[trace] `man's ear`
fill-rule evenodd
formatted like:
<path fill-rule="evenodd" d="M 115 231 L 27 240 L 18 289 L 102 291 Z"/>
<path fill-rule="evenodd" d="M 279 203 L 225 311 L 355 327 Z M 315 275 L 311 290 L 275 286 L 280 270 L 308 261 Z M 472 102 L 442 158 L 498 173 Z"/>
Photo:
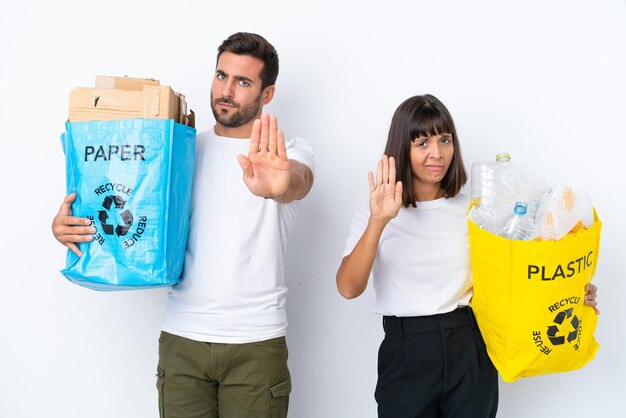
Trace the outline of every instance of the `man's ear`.
<path fill-rule="evenodd" d="M 266 105 L 270 103 L 273 98 L 275 90 L 275 85 L 273 85 L 266 87 L 263 92 L 262 101 L 263 105 Z"/>

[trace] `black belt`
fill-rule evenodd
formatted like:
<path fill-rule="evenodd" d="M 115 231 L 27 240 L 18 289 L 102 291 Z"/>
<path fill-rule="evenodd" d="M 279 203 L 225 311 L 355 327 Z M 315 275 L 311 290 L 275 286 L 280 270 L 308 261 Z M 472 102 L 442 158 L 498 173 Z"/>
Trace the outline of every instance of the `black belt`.
<path fill-rule="evenodd" d="M 452 312 L 427 316 L 407 317 L 383 316 L 383 326 L 384 330 L 387 335 L 400 336 L 418 333 L 432 332 L 469 326 L 473 328 L 475 324 L 475 318 L 470 306 L 464 306 L 458 308 Z"/>

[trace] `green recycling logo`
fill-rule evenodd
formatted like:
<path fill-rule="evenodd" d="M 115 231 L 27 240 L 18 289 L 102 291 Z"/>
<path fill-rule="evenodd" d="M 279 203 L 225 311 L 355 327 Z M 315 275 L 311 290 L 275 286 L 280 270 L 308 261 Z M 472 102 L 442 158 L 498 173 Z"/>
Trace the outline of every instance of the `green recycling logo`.
<path fill-rule="evenodd" d="M 565 310 L 558 312 L 555 317 L 552 324 L 547 327 L 546 335 L 553 346 L 562 345 L 567 341 L 570 344 L 578 338 L 580 322 L 577 316 L 573 314 L 573 307 Z"/>
<path fill-rule="evenodd" d="M 98 211 L 98 217 L 104 233 L 108 235 L 116 235 L 119 237 L 126 235 L 130 229 L 133 223 L 133 216 L 129 209 L 125 209 L 126 201 L 121 197 L 117 195 L 106 195 L 101 206 L 105 209 Z"/>

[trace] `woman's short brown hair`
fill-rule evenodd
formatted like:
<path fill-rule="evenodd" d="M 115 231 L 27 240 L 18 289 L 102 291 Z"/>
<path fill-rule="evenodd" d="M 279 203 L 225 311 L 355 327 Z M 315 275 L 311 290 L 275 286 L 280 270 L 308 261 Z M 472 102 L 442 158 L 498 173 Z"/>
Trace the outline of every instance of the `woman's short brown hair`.
<path fill-rule="evenodd" d="M 451 164 L 445 176 L 441 181 L 441 187 L 447 199 L 457 195 L 467 180 L 467 176 L 462 158 L 460 145 L 452 117 L 447 109 L 440 100 L 430 94 L 418 96 L 414 96 L 404 101 L 396 110 L 392 119 L 385 151 L 386 156 L 395 157 L 396 171 L 396 179 L 403 182 L 403 203 L 405 207 L 411 206 L 416 207 L 416 198 L 412 188 L 412 177 L 410 157 L 410 146 L 417 137 L 426 137 L 446 133 L 451 134 L 454 147 L 454 152 Z"/>

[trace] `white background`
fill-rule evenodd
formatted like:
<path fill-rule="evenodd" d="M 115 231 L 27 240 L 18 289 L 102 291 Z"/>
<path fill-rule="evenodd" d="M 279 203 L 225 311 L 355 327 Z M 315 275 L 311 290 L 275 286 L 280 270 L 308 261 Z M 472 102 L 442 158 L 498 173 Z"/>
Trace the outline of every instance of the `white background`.
<path fill-rule="evenodd" d="M 596 333 L 601 346 L 596 358 L 582 370 L 500 384 L 499 417 L 512 418 L 567 416 L 622 417 L 624 404 L 626 291 L 623 283 L 625 252 L 624 122 L 626 115 L 626 2 L 622 0 L 556 1 L 431 1 L 356 3 L 333 1 L 275 3 L 268 1 L 197 2 L 121 1 L 93 2 L 0 0 L 0 82 L 2 265 L 0 299 L 0 418 L 152 418 L 157 416 L 155 378 L 159 325 L 166 298 L 166 289 L 120 293 L 99 293 L 70 284 L 57 272 L 64 264 L 65 249 L 52 238 L 49 225 L 65 193 L 64 160 L 59 141 L 67 111 L 68 92 L 75 86 L 92 86 L 96 74 L 153 77 L 185 94 L 197 115 L 199 131 L 213 126 L 209 105 L 209 91 L 218 43 L 235 31 L 259 32 L 278 48 L 281 66 L 275 101 L 266 109 L 276 114 L 287 135 L 309 138 L 316 153 L 317 173 L 314 189 L 305 201 L 288 252 L 290 366 L 293 378 L 290 416 L 298 418 L 375 418 L 376 353 L 382 334 L 380 318 L 373 313 L 373 289 L 354 301 L 344 301 L 336 291 L 334 282 L 354 206 L 367 199 L 367 171 L 374 167 L 383 149 L 392 112 L 408 96 L 432 92 L 447 105 L 456 121 L 466 164 L 491 158 L 499 151 L 509 151 L 515 160 L 526 162 L 550 178 L 588 190 L 604 223 L 600 259 L 596 275 L 602 312 Z"/>

